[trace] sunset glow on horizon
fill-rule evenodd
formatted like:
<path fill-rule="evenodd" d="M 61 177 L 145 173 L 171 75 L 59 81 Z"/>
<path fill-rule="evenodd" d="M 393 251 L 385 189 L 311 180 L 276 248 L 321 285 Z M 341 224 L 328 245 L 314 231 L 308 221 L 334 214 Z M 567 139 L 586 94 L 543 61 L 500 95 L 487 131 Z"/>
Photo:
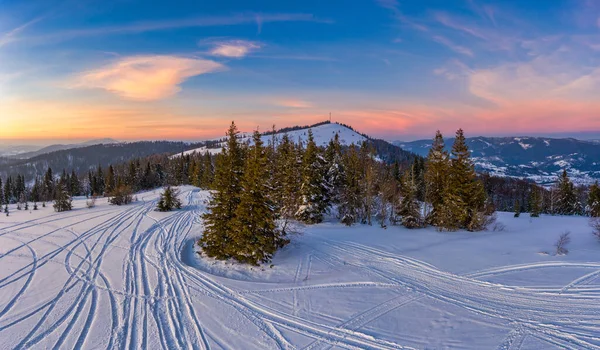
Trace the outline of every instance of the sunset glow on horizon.
<path fill-rule="evenodd" d="M 299 3 L 279 2 L 225 1 L 214 4 L 124 2 L 24 1 L 9 0 L 0 3 L 0 143 L 52 140 L 81 140 L 110 137 L 120 140 L 164 139 L 173 140 L 199 140 L 221 136 L 232 119 L 245 131 L 317 123 L 330 117 L 375 137 L 406 140 L 432 137 L 437 129 L 450 136 L 460 127 L 470 136 L 528 135 L 600 132 L 600 1 L 589 0 L 523 1 L 475 0 L 439 1 L 375 0 L 350 6 L 342 1 Z"/>

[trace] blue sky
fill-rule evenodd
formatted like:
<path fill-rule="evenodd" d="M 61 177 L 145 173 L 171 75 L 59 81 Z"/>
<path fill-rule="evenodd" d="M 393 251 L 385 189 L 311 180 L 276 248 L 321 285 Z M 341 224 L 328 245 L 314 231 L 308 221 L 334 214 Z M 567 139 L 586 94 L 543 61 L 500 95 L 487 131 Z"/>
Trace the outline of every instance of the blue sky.
<path fill-rule="evenodd" d="M 453 1 L 249 1 L 94 1 L 0 0 L 0 124 L 0 140 L 83 139 L 101 137 L 124 139 L 199 139 L 220 135 L 232 119 L 244 129 L 279 127 L 322 121 L 331 112 L 334 118 L 375 136 L 391 139 L 410 139 L 432 136 L 437 128 L 448 134 L 461 127 L 470 135 L 544 134 L 571 133 L 600 130 L 600 103 L 596 101 L 600 86 L 600 0 L 500 1 L 459 0 Z"/>

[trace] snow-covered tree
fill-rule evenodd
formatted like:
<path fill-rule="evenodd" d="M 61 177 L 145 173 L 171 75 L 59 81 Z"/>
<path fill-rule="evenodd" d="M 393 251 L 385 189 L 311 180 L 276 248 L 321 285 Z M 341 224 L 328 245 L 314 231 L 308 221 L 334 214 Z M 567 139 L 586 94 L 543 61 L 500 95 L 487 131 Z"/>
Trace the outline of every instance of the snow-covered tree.
<path fill-rule="evenodd" d="M 57 186 L 55 193 L 54 210 L 58 212 L 68 211 L 72 209 L 72 201 L 69 189 L 68 190 L 67 185 L 64 181 L 60 181 Z"/>
<path fill-rule="evenodd" d="M 402 225 L 410 229 L 417 228 L 422 226 L 422 220 L 420 206 L 417 197 L 417 185 L 416 183 L 414 166 L 411 166 L 411 168 L 405 172 L 402 180 L 401 193 L 401 201 L 397 213 L 401 218 Z"/>
<path fill-rule="evenodd" d="M 164 190 L 161 194 L 159 198 L 157 205 L 157 210 L 164 212 L 170 211 L 174 209 L 181 209 L 182 205 L 181 201 L 178 197 L 180 192 L 176 189 L 175 189 L 170 186 L 166 186 Z"/>
<path fill-rule="evenodd" d="M 323 221 L 323 217 L 329 206 L 328 189 L 327 189 L 325 160 L 316 144 L 311 130 L 309 128 L 308 135 L 308 139 L 302 163 L 302 180 L 300 190 L 301 195 L 299 207 L 295 215 L 297 219 L 305 223 L 310 224 L 319 223 Z"/>
<path fill-rule="evenodd" d="M 362 172 L 359 154 L 357 147 L 353 144 L 352 144 L 344 155 L 343 160 L 345 172 L 345 180 L 340 192 L 340 199 L 338 209 L 338 214 L 341 222 L 349 226 L 350 226 L 359 221 L 360 221 L 362 208 L 362 188 L 361 184 L 362 178 Z"/>
<path fill-rule="evenodd" d="M 596 181 L 595 183 L 590 186 L 588 198 L 588 211 L 590 216 L 593 217 L 600 217 L 600 187 Z"/>
<path fill-rule="evenodd" d="M 555 193 L 556 197 L 554 205 L 555 213 L 561 215 L 573 215 L 577 214 L 581 212 L 581 205 L 578 198 L 573 184 L 570 180 L 565 169 L 562 173 L 555 187 Z"/>

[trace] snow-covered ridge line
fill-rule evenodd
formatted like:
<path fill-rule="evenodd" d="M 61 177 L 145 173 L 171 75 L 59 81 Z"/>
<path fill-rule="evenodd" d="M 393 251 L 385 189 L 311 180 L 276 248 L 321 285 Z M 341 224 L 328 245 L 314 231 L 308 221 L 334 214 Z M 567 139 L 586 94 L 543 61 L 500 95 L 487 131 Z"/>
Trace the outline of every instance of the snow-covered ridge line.
<path fill-rule="evenodd" d="M 342 145 L 360 144 L 368 138 L 351 129 L 343 125 L 336 123 L 328 123 L 285 132 L 277 132 L 274 134 L 264 134 L 261 138 L 264 143 L 270 142 L 273 138 L 280 139 L 286 133 L 292 141 L 299 143 L 306 143 L 308 139 L 308 129 L 312 131 L 315 142 L 318 146 L 326 146 L 337 133 Z M 217 147 L 209 148 L 205 146 L 199 148 L 186 151 L 181 154 L 185 155 L 199 153 L 203 154 L 207 152 L 214 154 L 220 153 L 222 145 Z M 252 143 L 252 133 L 243 132 L 238 135 L 241 142 Z M 218 138 L 209 141 L 217 141 L 223 138 Z"/>

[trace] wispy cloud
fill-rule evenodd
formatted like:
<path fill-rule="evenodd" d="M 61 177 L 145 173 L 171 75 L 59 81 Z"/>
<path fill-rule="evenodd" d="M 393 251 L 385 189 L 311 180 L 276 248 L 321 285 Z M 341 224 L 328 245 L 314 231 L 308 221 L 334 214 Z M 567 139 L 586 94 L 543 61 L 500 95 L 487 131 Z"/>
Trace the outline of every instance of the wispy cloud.
<path fill-rule="evenodd" d="M 173 95 L 181 90 L 179 85 L 190 77 L 217 71 L 226 68 L 221 64 L 210 60 L 172 56 L 134 56 L 121 58 L 114 62 L 101 68 L 85 72 L 76 77 L 70 86 L 74 88 L 94 88 L 103 89 L 127 99 L 148 101 L 162 99 Z"/>
<path fill-rule="evenodd" d="M 447 38 L 442 36 L 435 36 L 434 35 L 433 40 L 445 46 L 458 53 L 472 57 L 474 56 L 473 52 L 470 49 L 460 45 L 457 45 Z"/>
<path fill-rule="evenodd" d="M 332 20 L 318 18 L 311 14 L 299 13 L 277 13 L 273 14 L 251 13 L 241 13 L 227 16 L 209 16 L 152 21 L 143 21 L 109 26 L 77 29 L 57 31 L 52 33 L 23 38 L 31 42 L 63 41 L 76 38 L 108 35 L 127 34 L 132 34 L 165 30 L 199 27 L 211 27 L 256 24 L 262 27 L 265 23 L 288 22 L 305 22 L 332 23 Z"/>
<path fill-rule="evenodd" d="M 45 14 L 44 16 L 40 16 L 33 19 L 7 32 L 1 35 L 0 36 L 0 48 L 14 41 L 18 41 L 18 35 L 24 31 L 28 28 L 42 20 L 47 17 Z"/>
<path fill-rule="evenodd" d="M 209 53 L 214 56 L 218 56 L 234 58 L 239 58 L 243 57 L 247 55 L 251 52 L 256 50 L 262 47 L 260 43 L 243 40 L 228 40 L 230 41 L 216 42 L 214 48 L 211 49 Z"/>

